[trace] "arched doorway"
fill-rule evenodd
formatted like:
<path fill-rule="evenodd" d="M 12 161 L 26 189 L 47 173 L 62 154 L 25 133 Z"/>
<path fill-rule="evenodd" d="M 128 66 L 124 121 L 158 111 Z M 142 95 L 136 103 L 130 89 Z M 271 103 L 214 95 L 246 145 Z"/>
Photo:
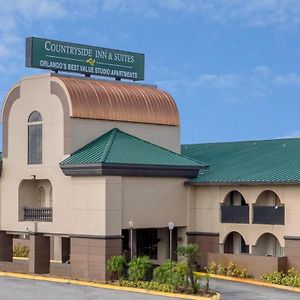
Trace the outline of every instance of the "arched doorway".
<path fill-rule="evenodd" d="M 224 253 L 234 254 L 249 253 L 249 249 L 248 245 L 246 245 L 245 241 L 241 234 L 235 231 L 231 232 L 226 236 L 224 243 Z"/>
<path fill-rule="evenodd" d="M 279 241 L 276 236 L 270 233 L 263 233 L 258 239 L 256 243 L 253 247 L 253 253 L 254 255 L 267 256 L 282 256 L 283 254 L 283 250 L 281 246 Z"/>

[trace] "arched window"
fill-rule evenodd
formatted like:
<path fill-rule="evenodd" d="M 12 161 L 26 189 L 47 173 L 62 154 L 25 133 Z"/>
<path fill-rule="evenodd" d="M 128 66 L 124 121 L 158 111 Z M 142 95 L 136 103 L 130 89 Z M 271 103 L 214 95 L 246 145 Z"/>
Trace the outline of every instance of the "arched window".
<path fill-rule="evenodd" d="M 40 113 L 36 111 L 33 111 L 30 115 L 28 119 L 28 164 L 41 164 L 42 162 L 42 117 Z"/>
<path fill-rule="evenodd" d="M 53 195 L 52 186 L 50 187 L 49 200 L 49 207 L 53 207 Z"/>
<path fill-rule="evenodd" d="M 38 207 L 41 208 L 45 207 L 45 191 L 44 187 L 40 186 L 42 187 L 39 187 L 37 196 L 38 200 L 37 198 L 38 202 Z"/>

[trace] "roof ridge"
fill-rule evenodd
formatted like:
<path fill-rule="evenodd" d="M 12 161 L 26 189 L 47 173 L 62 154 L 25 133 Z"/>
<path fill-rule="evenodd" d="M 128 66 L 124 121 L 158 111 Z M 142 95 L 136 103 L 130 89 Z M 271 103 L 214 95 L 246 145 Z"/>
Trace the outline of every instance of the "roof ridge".
<path fill-rule="evenodd" d="M 101 159 L 101 163 L 105 162 L 106 159 L 109 153 L 113 142 L 115 138 L 116 134 L 119 129 L 117 128 L 113 128 L 111 131 L 110 129 L 111 133 L 111 134 L 108 141 L 104 151 Z M 98 137 L 99 138 L 102 136 Z"/>
<path fill-rule="evenodd" d="M 166 151 L 170 153 L 177 155 L 175 156 L 180 156 L 195 162 L 198 163 L 202 164 L 204 166 L 209 166 L 209 165 L 201 161 L 196 160 L 180 153 L 180 154 L 171 150 L 165 148 L 156 144 L 150 142 L 146 140 L 144 140 L 128 133 L 124 132 L 121 130 L 117 128 L 114 128 L 118 131 L 124 134 L 132 137 L 133 138 L 143 142 L 151 145 Z"/>
<path fill-rule="evenodd" d="M 299 140 L 300 140 L 300 137 L 290 137 L 286 138 L 277 138 L 271 139 L 253 140 L 235 141 L 214 142 L 196 143 L 185 144 L 181 144 L 181 146 L 189 146 L 200 145 L 225 144 L 242 143 L 249 143 L 264 142 L 281 141 Z"/>

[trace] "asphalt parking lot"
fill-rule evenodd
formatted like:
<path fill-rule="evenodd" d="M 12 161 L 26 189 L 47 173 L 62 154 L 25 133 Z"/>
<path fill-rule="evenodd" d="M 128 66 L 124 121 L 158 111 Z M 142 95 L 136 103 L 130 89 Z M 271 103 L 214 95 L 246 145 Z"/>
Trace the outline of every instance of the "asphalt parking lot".
<path fill-rule="evenodd" d="M 244 300 L 281 300 L 285 299 L 292 300 L 300 300 L 300 293 L 286 291 L 273 288 L 259 286 L 253 285 L 222 280 L 211 279 L 210 284 L 211 288 L 220 292 L 222 296 L 221 300 L 235 300 L 239 299 Z"/>
<path fill-rule="evenodd" d="M 150 295 L 96 288 L 67 284 L 31 280 L 6 277 L 0 277 L 0 300 L 13 300 L 17 299 L 28 300 L 36 299 L 43 300 L 52 300 L 54 299 L 65 300 L 135 300 L 139 299 L 146 300 L 157 300 L 178 299 Z M 219 291 L 222 295 L 222 299 L 229 300 L 241 299 L 242 300 L 260 300 L 264 299 L 271 300 L 287 299 L 292 300 L 300 299 L 300 294 L 298 293 L 252 285 L 220 280 L 211 279 L 211 289 Z"/>
<path fill-rule="evenodd" d="M 7 277 L 0 277 L 0 300 L 14 300 L 18 299 L 27 300 L 100 300 L 138 300 L 142 299 L 149 300 L 167 300 L 172 298 L 154 296 L 150 295 L 104 289 L 95 288 L 76 285 L 30 280 Z"/>

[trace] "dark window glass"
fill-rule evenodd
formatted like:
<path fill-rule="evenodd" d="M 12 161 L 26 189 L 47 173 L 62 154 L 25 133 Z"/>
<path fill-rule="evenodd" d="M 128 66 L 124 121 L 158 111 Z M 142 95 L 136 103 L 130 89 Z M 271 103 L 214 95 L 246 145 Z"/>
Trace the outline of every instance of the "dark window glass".
<path fill-rule="evenodd" d="M 157 229 L 138 229 L 137 232 L 137 256 L 141 256 L 145 255 L 150 257 L 150 259 L 157 259 L 157 246 L 158 242 L 159 242 Z"/>
<path fill-rule="evenodd" d="M 41 164 L 42 162 L 42 126 L 41 121 L 42 123 L 42 118 L 41 114 L 37 111 L 33 111 L 30 115 L 28 119 L 28 164 Z"/>
<path fill-rule="evenodd" d="M 28 122 L 41 122 L 42 120 L 41 114 L 37 111 L 33 111 L 30 115 L 28 119 Z"/>
<path fill-rule="evenodd" d="M 129 251 L 130 249 L 130 231 L 128 230 L 122 230 L 122 234 L 123 238 L 122 243 L 122 248 L 123 252 L 125 251 Z"/>

